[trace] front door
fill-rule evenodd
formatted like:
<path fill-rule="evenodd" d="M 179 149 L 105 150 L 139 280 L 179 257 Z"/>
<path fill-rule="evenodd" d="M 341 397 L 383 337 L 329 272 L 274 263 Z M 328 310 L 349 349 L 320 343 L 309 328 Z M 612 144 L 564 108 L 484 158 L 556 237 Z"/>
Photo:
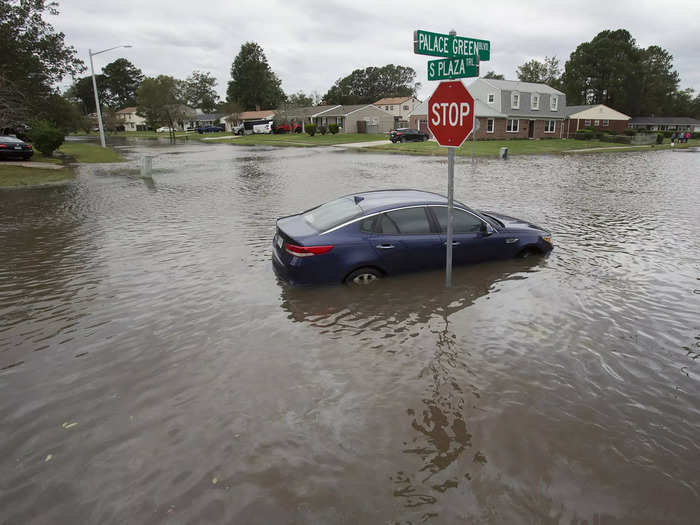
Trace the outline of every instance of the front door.
<path fill-rule="evenodd" d="M 528 138 L 533 138 L 534 136 L 535 121 L 534 120 L 530 120 L 529 122 L 528 133 Z"/>

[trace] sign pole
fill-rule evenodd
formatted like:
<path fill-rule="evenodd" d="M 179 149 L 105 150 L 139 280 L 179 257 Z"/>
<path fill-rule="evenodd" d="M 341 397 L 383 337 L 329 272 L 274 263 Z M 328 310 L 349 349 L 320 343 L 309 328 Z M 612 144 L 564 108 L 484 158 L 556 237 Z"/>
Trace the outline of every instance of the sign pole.
<path fill-rule="evenodd" d="M 454 208 L 453 204 L 454 188 L 454 175 L 455 155 L 456 147 L 448 147 L 448 205 L 447 228 L 446 251 L 446 279 L 445 284 L 447 288 L 450 288 L 452 283 L 452 262 L 454 222 Z"/>

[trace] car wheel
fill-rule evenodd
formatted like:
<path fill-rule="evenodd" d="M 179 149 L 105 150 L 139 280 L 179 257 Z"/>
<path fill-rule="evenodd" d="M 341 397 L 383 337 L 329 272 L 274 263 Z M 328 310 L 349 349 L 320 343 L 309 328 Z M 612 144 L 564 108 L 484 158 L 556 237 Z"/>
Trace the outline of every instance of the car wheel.
<path fill-rule="evenodd" d="M 400 139 L 401 143 L 405 143 L 406 142 L 406 138 L 404 137 L 403 137 Z"/>
<path fill-rule="evenodd" d="M 516 256 L 518 258 L 523 259 L 539 255 L 541 254 L 540 250 L 538 248 L 531 246 L 529 246 L 520 251 Z"/>
<path fill-rule="evenodd" d="M 372 284 L 382 277 L 382 273 L 375 268 L 365 267 L 356 270 L 350 273 L 345 279 L 345 283 L 352 286 L 364 286 Z"/>

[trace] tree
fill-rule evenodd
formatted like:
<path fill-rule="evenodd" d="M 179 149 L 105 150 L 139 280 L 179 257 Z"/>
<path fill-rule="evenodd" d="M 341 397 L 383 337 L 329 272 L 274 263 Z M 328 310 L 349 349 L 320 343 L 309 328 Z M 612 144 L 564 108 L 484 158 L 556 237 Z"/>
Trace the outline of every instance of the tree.
<path fill-rule="evenodd" d="M 505 78 L 502 74 L 498 74 L 494 71 L 489 71 L 481 78 L 500 80 L 505 80 Z"/>
<path fill-rule="evenodd" d="M 119 109 L 135 105 L 136 101 L 136 91 L 144 77 L 141 70 L 125 58 L 119 58 L 104 67 L 102 71 L 103 75 L 103 83 L 104 87 L 107 92 L 107 96 L 104 100 L 105 104 L 115 109 Z"/>
<path fill-rule="evenodd" d="M 543 83 L 558 90 L 561 86 L 561 70 L 558 58 L 554 57 L 545 57 L 544 63 L 533 59 L 518 67 L 516 72 L 519 80 L 523 82 Z"/>
<path fill-rule="evenodd" d="M 420 87 L 420 84 L 415 82 L 416 72 L 412 67 L 389 64 L 382 67 L 370 67 L 363 69 L 356 69 L 348 76 L 338 79 L 325 95 L 323 100 L 328 104 L 355 104 L 372 103 L 381 98 L 393 96 L 413 96 Z"/>
<path fill-rule="evenodd" d="M 271 69 L 268 63 L 262 48 L 256 42 L 247 42 L 242 45 L 231 66 L 231 80 L 228 84 L 227 95 L 227 102 L 238 102 L 245 110 L 254 110 L 257 106 L 261 109 L 276 108 L 286 98 L 281 88 L 281 81 Z"/>
<path fill-rule="evenodd" d="M 0 5 L 0 48 L 2 56 L 0 63 L 0 78 L 2 82 L 0 89 L 0 97 L 17 90 L 21 93 L 22 111 L 15 116 L 21 119 L 20 113 L 37 113 L 45 103 L 48 96 L 56 92 L 55 85 L 67 75 L 75 76 L 85 69 L 82 61 L 77 58 L 75 48 L 65 45 L 63 33 L 55 31 L 52 25 L 42 19 L 47 15 L 54 16 L 58 15 L 55 2 L 43 0 L 1 0 Z M 20 124 L 25 122 L 15 120 L 9 124 Z M 0 106 L 10 101 L 0 99 Z"/>
<path fill-rule="evenodd" d="M 170 76 L 161 75 L 154 78 L 148 77 L 143 80 L 136 93 L 137 103 L 137 115 L 144 117 L 149 128 L 157 128 L 164 124 L 174 130 L 177 123 L 186 118 L 187 108 L 183 103 L 182 82 Z"/>
<path fill-rule="evenodd" d="M 287 96 L 287 103 L 289 107 L 306 107 L 314 105 L 313 95 L 305 95 L 302 91 L 298 91 L 298 92 Z"/>
<path fill-rule="evenodd" d="M 67 134 L 80 128 L 82 115 L 76 104 L 72 103 L 66 98 L 57 94 L 50 96 L 47 100 L 42 113 L 43 118 L 65 134 Z"/>
<path fill-rule="evenodd" d="M 94 90 L 91 76 L 87 76 L 75 80 L 65 93 L 65 96 L 79 107 L 83 114 L 90 114 L 96 112 Z M 109 97 L 104 75 L 98 74 L 95 77 L 99 98 L 102 106 Z"/>
<path fill-rule="evenodd" d="M 566 63 L 563 81 L 568 103 L 578 104 L 585 103 L 590 104 L 603 103 L 631 116 L 663 112 L 670 105 L 679 83 L 678 73 L 673 70 L 672 57 L 668 52 L 656 45 L 645 49 L 638 47 L 635 40 L 627 30 L 619 29 L 614 31 L 606 30 L 599 33 L 589 42 L 585 42 L 579 45 Z"/>
<path fill-rule="evenodd" d="M 184 82 L 184 97 L 186 104 L 193 108 L 200 108 L 203 112 L 208 113 L 214 111 L 219 97 L 215 89 L 217 81 L 210 73 L 206 73 L 195 70 Z"/>

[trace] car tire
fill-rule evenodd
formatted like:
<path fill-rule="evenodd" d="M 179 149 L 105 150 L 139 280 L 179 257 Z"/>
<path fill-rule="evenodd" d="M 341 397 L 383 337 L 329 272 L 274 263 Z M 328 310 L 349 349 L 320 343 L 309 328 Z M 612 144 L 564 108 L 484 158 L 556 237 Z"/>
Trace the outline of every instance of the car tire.
<path fill-rule="evenodd" d="M 406 138 L 404 137 L 403 137 L 400 139 L 401 143 L 405 143 L 406 142 Z"/>
<path fill-rule="evenodd" d="M 378 269 L 370 267 L 363 267 L 351 272 L 344 280 L 345 284 L 352 286 L 366 286 L 372 284 L 384 276 Z"/>
<path fill-rule="evenodd" d="M 524 259 L 535 256 L 541 255 L 542 252 L 537 248 L 533 246 L 529 246 L 522 249 L 516 256 L 516 257 L 520 259 Z"/>

